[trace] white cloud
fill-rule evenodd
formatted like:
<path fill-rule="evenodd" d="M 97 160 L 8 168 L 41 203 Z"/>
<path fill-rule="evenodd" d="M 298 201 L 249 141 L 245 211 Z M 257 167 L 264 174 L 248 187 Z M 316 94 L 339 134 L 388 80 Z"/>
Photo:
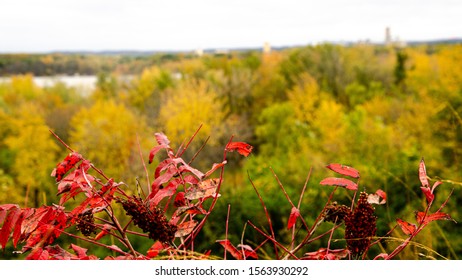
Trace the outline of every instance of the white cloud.
<path fill-rule="evenodd" d="M 406 40 L 435 39 L 453 37 L 462 37 L 462 30 L 459 17 L 462 13 L 462 1 L 452 0 L 357 0 L 344 1 L 340 0 L 307 1 L 287 0 L 283 1 L 221 0 L 171 0 L 167 1 L 129 0 L 0 0 L 0 52 L 68 50 L 93 50 L 126 49 L 152 50 L 159 49 L 192 49 L 197 48 L 261 46 L 266 40 L 275 45 L 304 44 L 317 41 L 358 40 L 370 39 L 374 41 L 383 41 L 385 26 L 391 26 L 393 35 Z"/>

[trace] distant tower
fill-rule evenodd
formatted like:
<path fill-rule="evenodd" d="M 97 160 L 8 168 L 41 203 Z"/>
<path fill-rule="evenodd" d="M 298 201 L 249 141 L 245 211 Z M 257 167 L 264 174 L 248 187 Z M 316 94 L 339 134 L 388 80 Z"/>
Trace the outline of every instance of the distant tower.
<path fill-rule="evenodd" d="M 195 50 L 195 54 L 199 57 L 203 56 L 203 49 L 200 48 Z"/>
<path fill-rule="evenodd" d="M 263 52 L 264 54 L 268 54 L 271 53 L 271 47 L 269 43 L 267 42 L 265 42 L 263 48 Z"/>
<path fill-rule="evenodd" d="M 391 32 L 390 27 L 386 27 L 385 32 L 385 45 L 389 46 L 390 45 L 392 44 Z"/>

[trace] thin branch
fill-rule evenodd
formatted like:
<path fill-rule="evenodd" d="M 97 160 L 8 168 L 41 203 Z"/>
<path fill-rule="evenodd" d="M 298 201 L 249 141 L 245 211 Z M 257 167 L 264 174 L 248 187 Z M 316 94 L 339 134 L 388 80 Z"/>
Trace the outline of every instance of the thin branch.
<path fill-rule="evenodd" d="M 151 190 L 150 186 L 151 186 L 150 182 L 149 175 L 147 168 L 145 164 L 144 158 L 142 153 L 138 132 L 136 135 L 137 139 L 138 149 L 141 161 L 144 169 L 147 182 L 148 190 L 148 195 L 150 194 Z"/>
<path fill-rule="evenodd" d="M 274 244 L 281 248 L 287 253 L 291 256 L 296 259 L 298 259 L 291 251 L 286 248 L 281 244 L 274 238 L 270 236 L 254 225 L 251 221 L 247 221 L 248 225 L 249 224 L 256 230 L 265 237 L 273 242 L 273 244 Z"/>
<path fill-rule="evenodd" d="M 267 220 L 269 224 L 270 229 L 272 238 L 275 239 L 275 234 L 273 229 L 272 222 L 271 218 L 269 214 L 266 206 L 262 197 L 258 191 L 253 181 L 250 176 L 249 172 L 247 170 L 248 176 L 248 178 L 257 195 L 264 210 Z M 277 259 L 278 257 L 278 252 L 277 247 L 275 244 L 274 246 L 276 257 Z"/>
<path fill-rule="evenodd" d="M 188 161 L 188 165 L 192 165 L 191 164 L 196 158 L 204 148 L 209 140 L 210 138 L 210 136 L 207 137 L 207 138 L 198 150 L 193 156 L 189 162 Z"/>
<path fill-rule="evenodd" d="M 51 130 L 49 130 L 58 141 L 70 151 L 73 152 L 75 151 L 69 146 L 54 132 L 50 129 Z"/>
<path fill-rule="evenodd" d="M 180 151 L 182 152 L 178 152 L 180 153 L 175 156 L 177 157 L 181 157 L 187 149 L 200 130 L 202 128 L 203 124 L 201 124 L 189 140 L 185 147 Z"/>
<path fill-rule="evenodd" d="M 229 203 L 228 205 L 228 209 L 226 221 L 225 230 L 225 240 L 228 240 L 228 228 L 230 212 L 231 205 Z M 228 259 L 227 258 L 227 250 L 224 250 L 224 260 Z"/>

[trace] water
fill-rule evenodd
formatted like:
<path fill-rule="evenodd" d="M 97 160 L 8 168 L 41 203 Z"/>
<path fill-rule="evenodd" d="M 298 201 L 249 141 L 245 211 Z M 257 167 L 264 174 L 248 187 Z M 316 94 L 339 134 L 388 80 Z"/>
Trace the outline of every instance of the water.
<path fill-rule="evenodd" d="M 97 76 L 92 75 L 86 76 L 82 76 L 78 75 L 70 76 L 61 75 L 57 76 L 43 76 L 33 77 L 33 80 L 36 85 L 40 87 L 50 87 L 59 82 L 61 82 L 67 86 L 71 88 L 75 88 L 77 92 L 84 96 L 88 96 L 91 92 L 95 90 L 97 81 Z M 6 83 L 12 79 L 8 77 L 0 77 L 0 83 Z"/>

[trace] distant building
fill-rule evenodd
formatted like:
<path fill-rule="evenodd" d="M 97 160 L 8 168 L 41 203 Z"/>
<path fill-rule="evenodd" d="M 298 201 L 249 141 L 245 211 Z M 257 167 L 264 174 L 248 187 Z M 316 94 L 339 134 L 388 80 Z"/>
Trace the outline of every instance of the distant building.
<path fill-rule="evenodd" d="M 265 42 L 263 48 L 263 52 L 264 54 L 268 54 L 271 53 L 271 47 L 269 43 L 267 42 Z"/>
<path fill-rule="evenodd" d="M 391 30 L 390 27 L 386 27 L 385 32 L 385 40 L 384 44 L 388 46 L 392 44 Z"/>
<path fill-rule="evenodd" d="M 203 56 L 204 52 L 203 49 L 200 48 L 195 50 L 195 54 L 199 57 Z"/>
<path fill-rule="evenodd" d="M 395 39 L 392 39 L 391 31 L 390 27 L 386 27 L 385 32 L 385 40 L 384 45 L 387 46 L 391 46 L 401 48 L 406 47 L 406 42 L 401 40 L 399 37 L 395 37 Z"/>

